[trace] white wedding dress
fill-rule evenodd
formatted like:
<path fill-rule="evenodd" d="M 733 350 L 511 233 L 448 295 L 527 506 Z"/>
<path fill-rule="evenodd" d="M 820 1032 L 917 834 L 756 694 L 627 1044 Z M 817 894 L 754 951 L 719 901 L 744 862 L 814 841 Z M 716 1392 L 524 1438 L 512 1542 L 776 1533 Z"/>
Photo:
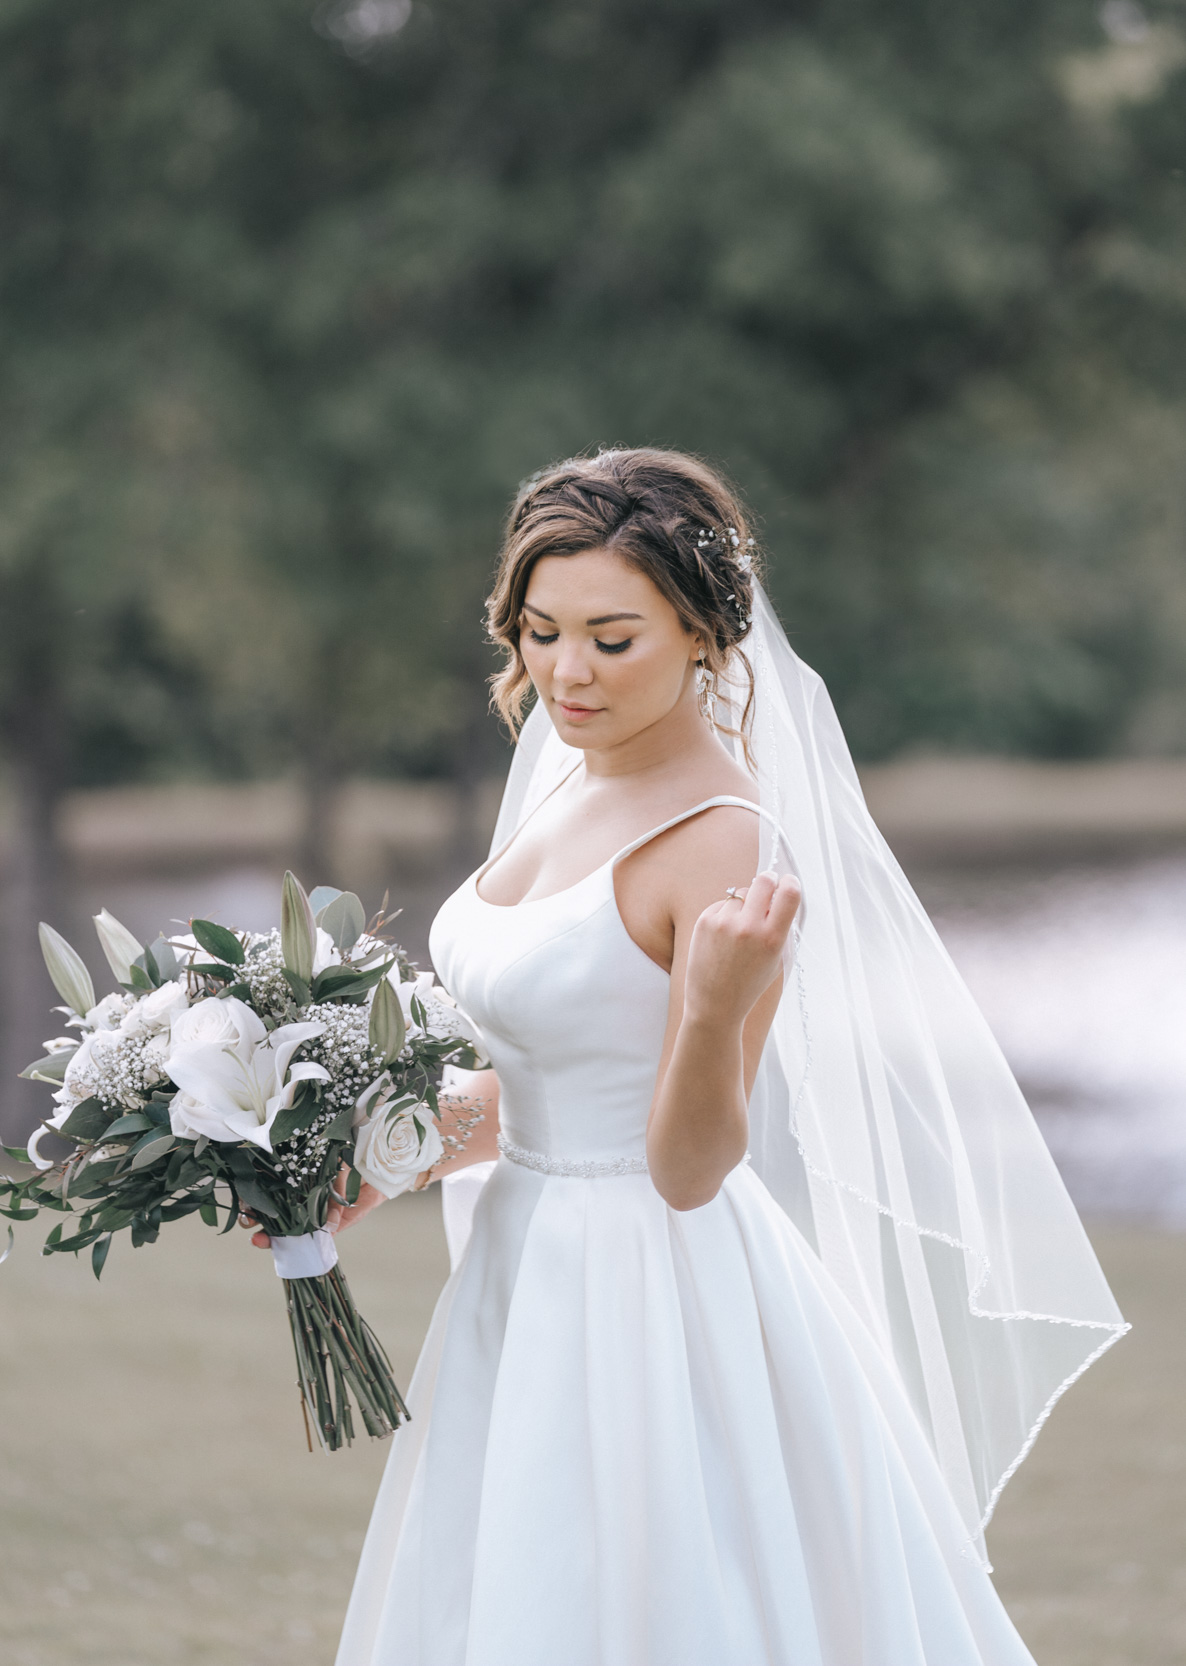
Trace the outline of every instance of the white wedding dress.
<path fill-rule="evenodd" d="M 567 890 L 509 908 L 484 901 L 474 875 L 440 909 L 430 940 L 437 975 L 481 1028 L 501 1084 L 502 1157 L 478 1196 L 469 1241 L 440 1299 L 408 1397 L 413 1420 L 398 1432 L 370 1526 L 337 1658 L 338 1666 L 1033 1666 L 987 1577 L 893 1366 L 810 1247 L 746 1162 L 731 1172 L 713 1202 L 683 1214 L 668 1208 L 646 1174 L 644 1136 L 666 1021 L 669 978 L 629 937 L 615 903 L 614 865 L 644 838 Z"/>

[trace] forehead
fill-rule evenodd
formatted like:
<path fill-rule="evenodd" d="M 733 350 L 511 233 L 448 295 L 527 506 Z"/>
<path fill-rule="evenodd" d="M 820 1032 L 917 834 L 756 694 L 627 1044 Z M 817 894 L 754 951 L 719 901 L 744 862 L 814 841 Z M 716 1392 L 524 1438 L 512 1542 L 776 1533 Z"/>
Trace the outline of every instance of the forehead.
<path fill-rule="evenodd" d="M 612 551 L 599 547 L 570 556 L 545 556 L 534 564 L 525 593 L 525 602 L 557 619 L 566 614 L 578 614 L 583 618 L 612 612 L 629 611 L 652 617 L 661 612 L 675 613 L 670 604 L 650 578 Z"/>

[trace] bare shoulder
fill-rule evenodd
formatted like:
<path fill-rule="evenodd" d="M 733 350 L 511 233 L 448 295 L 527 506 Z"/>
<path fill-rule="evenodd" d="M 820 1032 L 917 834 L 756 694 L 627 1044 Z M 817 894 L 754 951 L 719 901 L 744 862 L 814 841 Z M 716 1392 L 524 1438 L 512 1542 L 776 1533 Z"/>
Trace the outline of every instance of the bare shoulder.
<path fill-rule="evenodd" d="M 709 808 L 668 830 L 635 853 L 622 877 L 628 886 L 646 886 L 654 903 L 670 918 L 691 911 L 697 914 L 711 900 L 723 896 L 729 886 L 747 886 L 755 875 L 759 852 L 759 818 L 756 811 L 735 804 Z"/>

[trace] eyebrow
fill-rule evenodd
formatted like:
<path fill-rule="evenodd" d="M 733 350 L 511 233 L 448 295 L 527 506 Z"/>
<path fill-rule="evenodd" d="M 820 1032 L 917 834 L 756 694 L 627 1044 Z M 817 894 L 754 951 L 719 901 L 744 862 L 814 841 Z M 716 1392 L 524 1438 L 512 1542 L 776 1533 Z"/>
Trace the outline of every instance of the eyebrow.
<path fill-rule="evenodd" d="M 631 612 L 622 612 L 599 616 L 586 620 L 586 625 L 592 627 L 622 620 L 642 620 L 644 616 Z M 534 614 L 549 623 L 556 623 L 555 619 L 530 604 L 523 603 L 524 610 Z"/>

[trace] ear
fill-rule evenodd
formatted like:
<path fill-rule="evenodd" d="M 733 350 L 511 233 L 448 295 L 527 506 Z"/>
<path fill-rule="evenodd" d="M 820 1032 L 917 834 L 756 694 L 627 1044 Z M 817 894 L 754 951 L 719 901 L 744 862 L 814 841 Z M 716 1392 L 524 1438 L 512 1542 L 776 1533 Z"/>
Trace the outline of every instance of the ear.
<path fill-rule="evenodd" d="M 699 631 L 692 630 L 689 634 L 689 659 L 693 664 L 697 663 L 703 658 L 705 651 L 705 644 L 703 634 Z"/>

